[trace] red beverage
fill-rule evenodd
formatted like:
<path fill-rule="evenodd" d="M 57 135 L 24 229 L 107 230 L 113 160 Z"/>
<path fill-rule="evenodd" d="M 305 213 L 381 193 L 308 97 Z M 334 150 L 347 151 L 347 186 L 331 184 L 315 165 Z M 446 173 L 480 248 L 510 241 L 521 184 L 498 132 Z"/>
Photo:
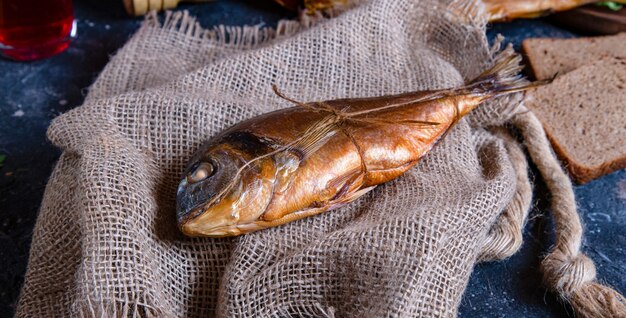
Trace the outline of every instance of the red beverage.
<path fill-rule="evenodd" d="M 72 0 L 0 0 L 0 53 L 5 56 L 17 60 L 26 61 L 48 57 L 61 52 L 68 47 L 73 24 Z"/>

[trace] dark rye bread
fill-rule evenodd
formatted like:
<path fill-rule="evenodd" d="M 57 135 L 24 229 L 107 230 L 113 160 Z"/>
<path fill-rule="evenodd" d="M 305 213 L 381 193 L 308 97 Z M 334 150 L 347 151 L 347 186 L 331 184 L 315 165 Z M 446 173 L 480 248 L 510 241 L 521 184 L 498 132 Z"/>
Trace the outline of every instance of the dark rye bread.
<path fill-rule="evenodd" d="M 557 154 L 565 163 L 573 179 L 578 183 L 585 183 L 591 180 L 619 169 L 626 168 L 626 58 L 603 58 L 593 63 L 586 65 L 557 78 L 550 84 L 528 92 L 525 98 L 525 103 L 539 118 Z"/>
<path fill-rule="evenodd" d="M 524 40 L 522 44 L 522 49 L 525 57 L 530 67 L 532 74 L 536 79 L 540 80 L 552 78 L 557 72 L 562 75 L 590 62 L 606 56 L 621 57 L 626 57 L 626 33 L 617 34 L 619 35 L 568 39 L 534 38 Z"/>

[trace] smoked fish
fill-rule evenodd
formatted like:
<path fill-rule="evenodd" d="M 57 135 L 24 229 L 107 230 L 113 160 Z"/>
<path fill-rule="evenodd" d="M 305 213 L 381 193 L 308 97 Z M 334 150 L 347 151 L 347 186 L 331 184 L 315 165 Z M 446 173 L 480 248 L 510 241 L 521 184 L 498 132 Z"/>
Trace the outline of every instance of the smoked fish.
<path fill-rule="evenodd" d="M 448 89 L 412 92 L 388 96 L 301 103 L 287 97 L 274 87 L 276 93 L 295 106 L 265 114 L 236 124 L 203 144 L 192 157 L 177 192 L 177 220 L 180 230 L 187 236 L 216 237 L 234 236 L 279 225 L 343 206 L 362 196 L 380 184 L 395 179 L 411 168 L 441 140 L 456 122 L 484 101 L 500 95 L 521 91 L 543 84 L 539 82 L 530 83 L 519 75 L 521 58 L 515 54 L 501 53 L 492 67 L 462 87 Z"/>

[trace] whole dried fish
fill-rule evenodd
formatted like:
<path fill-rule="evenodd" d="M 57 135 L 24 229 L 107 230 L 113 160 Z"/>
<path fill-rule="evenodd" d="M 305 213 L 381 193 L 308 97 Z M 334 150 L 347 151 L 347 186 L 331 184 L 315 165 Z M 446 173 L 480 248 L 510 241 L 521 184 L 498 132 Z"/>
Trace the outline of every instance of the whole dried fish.
<path fill-rule="evenodd" d="M 521 91 L 543 83 L 529 83 L 520 76 L 519 55 L 501 54 L 493 67 L 462 87 L 450 89 L 413 92 L 390 96 L 303 103 L 290 99 L 274 88 L 278 95 L 295 104 L 293 107 L 265 114 L 237 124 L 205 143 L 193 156 L 177 193 L 177 218 L 179 227 L 185 235 L 216 237 L 233 236 L 283 224 L 345 205 L 365 194 L 378 185 L 398 177 L 416 164 L 450 129 L 457 121 L 485 100 L 504 94 Z"/>
<path fill-rule="evenodd" d="M 488 18 L 490 22 L 499 21 L 506 21 L 519 18 L 536 18 L 557 12 L 570 10 L 580 6 L 596 2 L 598 0 L 483 0 L 487 12 Z M 612 2 L 616 4 L 620 3 L 625 4 L 626 0 L 616 0 Z"/>

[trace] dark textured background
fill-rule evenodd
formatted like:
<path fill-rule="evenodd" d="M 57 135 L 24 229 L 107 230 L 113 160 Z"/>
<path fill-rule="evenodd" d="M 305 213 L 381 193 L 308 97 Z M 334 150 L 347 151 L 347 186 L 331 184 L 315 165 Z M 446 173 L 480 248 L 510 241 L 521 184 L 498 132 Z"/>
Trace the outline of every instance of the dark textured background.
<path fill-rule="evenodd" d="M 0 153 L 8 156 L 0 170 L 0 317 L 12 317 L 26 268 L 32 231 L 46 182 L 60 153 L 44 136 L 51 119 L 81 104 L 88 88 L 114 52 L 122 46 L 140 25 L 142 19 L 130 18 L 123 12 L 122 1 L 76 0 L 75 15 L 78 22 L 77 36 L 67 51 L 46 60 L 27 63 L 20 63 L 0 59 Z M 536 199 L 526 230 L 524 244 L 521 251 L 506 261 L 478 265 L 471 278 L 460 309 L 460 317 L 573 317 L 573 313 L 542 287 L 538 268 L 542 255 L 546 254 L 553 240 L 552 226 L 548 213 L 549 198 L 539 176 L 534 178 Z M 610 283 L 622 292 L 626 292 L 626 171 L 619 171 L 583 186 L 576 186 L 577 200 L 585 227 L 584 251 L 596 262 L 599 280 Z M 233 25 L 254 24 L 275 25 L 278 20 L 291 15 L 268 0 L 260 1 L 223 0 L 201 5 L 184 5 L 179 8 L 189 10 L 206 27 L 221 24 Z M 534 20 L 492 25 L 487 33 L 491 39 L 498 33 L 502 33 L 517 49 L 524 38 L 541 36 L 560 37 L 578 36 L 541 20 Z"/>

